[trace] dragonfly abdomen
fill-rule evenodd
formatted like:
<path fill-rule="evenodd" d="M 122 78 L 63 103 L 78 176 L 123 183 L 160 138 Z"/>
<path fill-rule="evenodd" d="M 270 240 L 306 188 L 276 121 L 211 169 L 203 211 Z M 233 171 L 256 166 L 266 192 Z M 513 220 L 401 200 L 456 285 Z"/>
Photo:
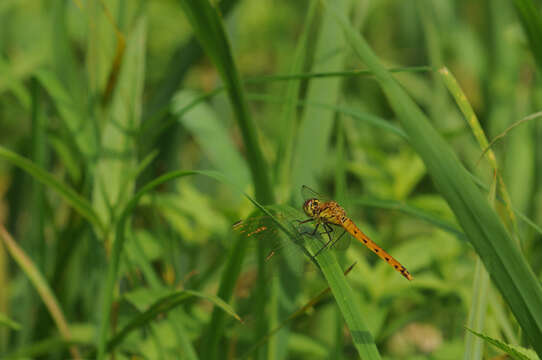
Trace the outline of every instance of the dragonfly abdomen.
<path fill-rule="evenodd" d="M 412 277 L 406 268 L 374 242 L 368 237 L 348 218 L 342 223 L 343 228 L 355 238 L 366 246 L 372 251 L 385 261 L 408 280 L 412 280 Z"/>

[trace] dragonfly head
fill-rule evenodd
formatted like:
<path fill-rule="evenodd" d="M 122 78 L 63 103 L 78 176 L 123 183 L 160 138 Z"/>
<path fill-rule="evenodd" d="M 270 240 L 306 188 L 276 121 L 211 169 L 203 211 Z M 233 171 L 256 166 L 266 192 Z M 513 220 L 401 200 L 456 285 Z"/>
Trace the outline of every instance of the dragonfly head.
<path fill-rule="evenodd" d="M 315 217 L 319 208 L 319 200 L 315 198 L 313 198 L 305 201 L 304 206 L 303 204 L 303 209 L 306 215 L 310 217 Z"/>

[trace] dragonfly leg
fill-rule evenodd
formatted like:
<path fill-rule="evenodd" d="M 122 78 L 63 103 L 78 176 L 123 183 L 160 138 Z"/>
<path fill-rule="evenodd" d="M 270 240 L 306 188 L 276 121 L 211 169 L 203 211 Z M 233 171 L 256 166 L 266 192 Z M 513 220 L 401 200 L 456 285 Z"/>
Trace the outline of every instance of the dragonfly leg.
<path fill-rule="evenodd" d="M 332 246 L 333 244 L 331 234 L 332 234 L 334 230 L 329 224 L 325 223 L 324 224 L 325 233 L 327 234 L 328 238 L 328 240 L 325 245 L 326 247 L 331 244 Z"/>
<path fill-rule="evenodd" d="M 305 231 L 298 233 L 301 235 L 306 235 L 313 236 L 315 235 L 317 231 L 319 226 L 320 226 L 320 223 L 317 223 L 313 231 Z M 307 222 L 306 220 L 305 222 Z"/>
<path fill-rule="evenodd" d="M 320 252 L 326 248 L 331 245 L 331 247 L 334 243 L 332 239 L 331 234 L 332 233 L 334 229 L 328 224 L 327 223 L 323 223 L 324 231 L 326 233 L 328 237 L 328 241 L 316 252 L 314 256 L 316 257 Z"/>

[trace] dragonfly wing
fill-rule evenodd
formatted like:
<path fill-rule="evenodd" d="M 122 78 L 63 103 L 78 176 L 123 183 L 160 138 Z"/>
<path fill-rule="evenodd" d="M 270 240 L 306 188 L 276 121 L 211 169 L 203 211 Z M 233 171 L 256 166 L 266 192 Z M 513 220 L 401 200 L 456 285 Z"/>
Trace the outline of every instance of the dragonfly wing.
<path fill-rule="evenodd" d="M 331 199 L 329 197 L 319 193 L 309 187 L 305 185 L 302 185 L 301 189 L 301 193 L 302 197 L 305 201 L 309 199 L 315 198 L 321 201 L 327 201 Z"/>
<path fill-rule="evenodd" d="M 266 257 L 271 258 L 277 253 L 292 252 L 298 252 L 302 253 L 302 247 L 304 240 L 299 231 L 294 220 L 288 218 L 282 214 L 275 214 L 274 217 L 268 216 L 263 216 L 253 217 L 239 221 L 233 225 L 233 230 L 238 233 L 249 241 L 250 247 L 258 243 L 262 243 L 268 253 Z M 286 230 L 287 234 L 282 230 Z"/>
<path fill-rule="evenodd" d="M 233 225 L 233 230 L 238 233 L 246 239 L 248 247 L 252 247 L 263 242 L 266 253 L 266 262 L 270 268 L 284 268 L 285 266 L 299 275 L 307 270 L 302 266 L 310 255 L 307 251 L 305 245 L 308 240 L 313 241 L 303 236 L 300 226 L 295 220 L 299 212 L 282 214 L 281 213 L 275 214 L 273 218 L 269 216 L 252 217 L 245 220 L 239 221 Z M 277 222 L 278 221 L 282 227 L 286 232 L 281 230 Z"/>
<path fill-rule="evenodd" d="M 283 246 L 280 236 L 278 228 L 270 216 L 260 216 L 256 217 L 253 217 L 236 222 L 232 227 L 232 229 L 245 239 L 247 240 L 249 247 L 254 247 L 259 243 L 263 244 L 266 250 L 270 253 L 277 251 Z"/>
<path fill-rule="evenodd" d="M 345 234 L 345 230 L 341 228 L 337 228 L 334 232 L 336 233 L 335 236 L 335 241 L 333 247 L 332 245 L 332 249 L 339 251 L 344 251 L 348 249 L 351 243 L 352 237 L 351 235 L 346 232 Z"/>

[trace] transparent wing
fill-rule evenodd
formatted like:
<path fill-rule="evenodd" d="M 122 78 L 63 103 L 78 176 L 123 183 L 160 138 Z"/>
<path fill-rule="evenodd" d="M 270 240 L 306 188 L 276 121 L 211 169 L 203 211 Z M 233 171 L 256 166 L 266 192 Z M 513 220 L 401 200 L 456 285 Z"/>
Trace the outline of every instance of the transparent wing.
<path fill-rule="evenodd" d="M 254 246 L 258 243 L 262 243 L 268 253 L 267 257 L 269 258 L 289 245 L 282 235 L 279 229 L 279 225 L 275 222 L 271 216 L 257 216 L 238 221 L 232 227 L 234 231 L 240 234 L 250 242 L 250 245 Z M 277 215 L 276 218 L 283 223 L 288 223 L 281 215 Z M 296 230 L 292 228 L 291 230 Z"/>
<path fill-rule="evenodd" d="M 315 198 L 321 201 L 326 201 L 331 200 L 331 198 L 323 194 L 321 194 L 317 192 L 309 187 L 305 185 L 302 185 L 301 189 L 301 193 L 303 200 L 307 200 L 313 198 Z"/>
<path fill-rule="evenodd" d="M 334 237 L 335 241 L 331 247 L 330 247 L 332 250 L 343 251 L 347 250 L 349 247 L 351 243 L 352 237 L 350 234 L 346 233 L 345 232 L 343 236 L 344 229 L 337 227 L 335 227 L 334 232 Z"/>
<path fill-rule="evenodd" d="M 271 266 L 284 266 L 283 262 L 287 261 L 291 267 L 298 267 L 304 263 L 307 258 L 311 258 L 304 245 L 307 240 L 300 231 L 295 218 L 282 214 L 278 214 L 273 217 L 265 216 L 252 217 L 247 219 L 236 222 L 233 226 L 233 230 L 245 238 L 248 242 L 247 244 L 249 248 L 254 247 L 259 244 L 264 247 L 266 254 L 266 262 Z M 282 265 L 271 265 L 279 263 Z"/>

